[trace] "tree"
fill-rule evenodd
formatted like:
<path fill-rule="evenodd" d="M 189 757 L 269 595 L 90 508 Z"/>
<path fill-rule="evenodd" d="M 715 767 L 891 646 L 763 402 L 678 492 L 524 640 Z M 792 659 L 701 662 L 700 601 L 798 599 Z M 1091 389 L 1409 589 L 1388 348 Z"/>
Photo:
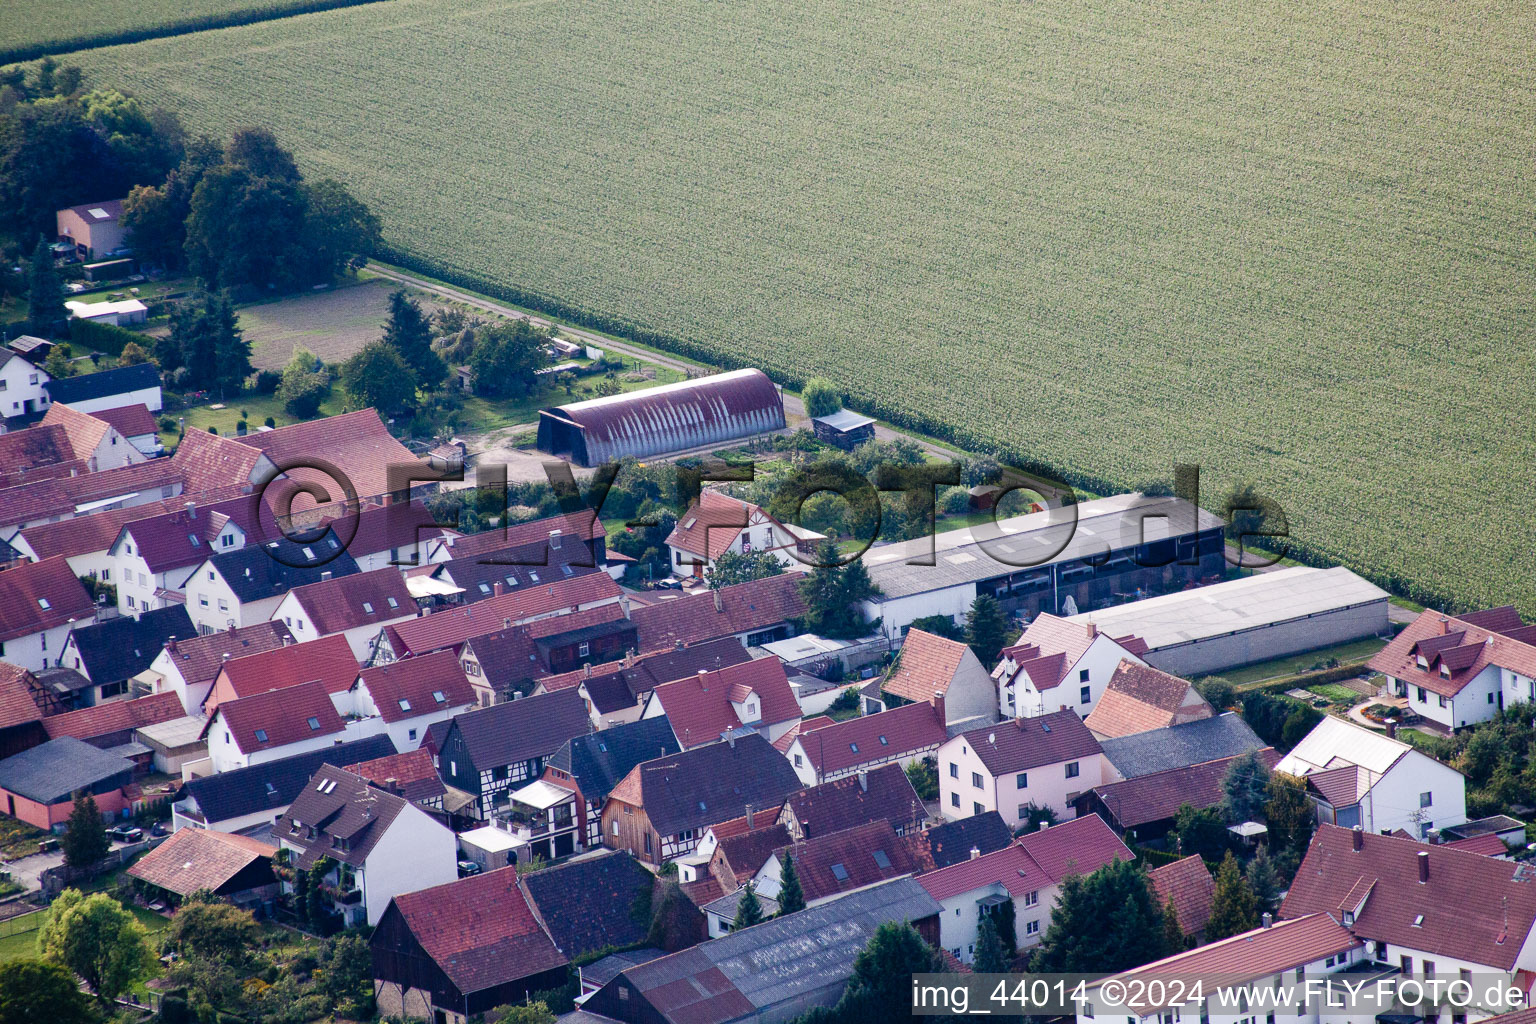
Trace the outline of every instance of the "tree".
<path fill-rule="evenodd" d="M 301 419 L 307 419 L 316 415 L 331 389 L 330 377 L 319 366 L 319 361 L 311 351 L 296 347 L 290 360 L 284 368 L 275 396 L 282 401 L 289 414 Z"/>
<path fill-rule="evenodd" d="M 342 384 L 351 399 L 360 406 L 374 408 L 387 415 L 409 407 L 414 403 L 417 385 L 416 374 L 394 348 L 381 340 L 369 343 L 343 363 L 340 374 Z"/>
<path fill-rule="evenodd" d="M 188 385 L 198 389 L 239 390 L 251 370 L 251 345 L 244 339 L 230 295 L 220 292 L 205 292 L 193 300 L 182 304 L 172 313 L 169 337 L 160 364 L 165 369 L 186 368 Z M 156 353 L 162 356 L 162 348 L 157 342 Z"/>
<path fill-rule="evenodd" d="M 1123 971 L 1168 955 L 1162 912 L 1153 897 L 1144 873 L 1129 861 L 1116 861 L 1086 876 L 1076 875 L 1066 879 L 1046 932 L 1030 961 L 1031 973 L 1099 973 Z"/>
<path fill-rule="evenodd" d="M 401 289 L 391 293 L 388 315 L 384 327 L 383 341 L 394 349 L 415 373 L 419 388 L 430 390 L 441 386 L 447 375 L 448 369 L 442 359 L 432 348 L 432 329 L 419 304 Z"/>
<path fill-rule="evenodd" d="M 83 792 L 75 798 L 73 809 L 68 819 L 65 833 L 61 843 L 66 865 L 72 868 L 81 869 L 87 868 L 101 861 L 110 851 L 110 844 L 101 815 L 92 795 Z"/>
<path fill-rule="evenodd" d="M 854 560 L 845 565 L 839 565 L 840 556 L 834 543 L 829 540 L 818 546 L 816 564 L 799 584 L 800 592 L 807 605 L 806 626 L 809 631 L 834 638 L 851 638 L 860 636 L 868 627 L 856 604 L 878 592 L 860 560 Z"/>
<path fill-rule="evenodd" d="M 1225 531 L 1228 542 L 1238 545 L 1243 552 L 1256 540 L 1283 555 L 1285 550 L 1283 539 L 1289 536 L 1287 517 L 1279 504 L 1259 493 L 1251 483 L 1233 484 L 1218 512 L 1227 524 Z M 1267 540 L 1274 537 L 1279 543 Z"/>
<path fill-rule="evenodd" d="M 1254 892 L 1242 875 L 1236 859 L 1229 850 L 1216 873 L 1211 915 L 1206 926 L 1207 941 L 1215 941 L 1252 929 L 1259 924 L 1259 903 Z"/>
<path fill-rule="evenodd" d="M 1223 776 L 1221 785 L 1223 795 L 1221 807 L 1223 816 L 1229 825 L 1256 820 L 1262 816 L 1264 806 L 1267 800 L 1270 775 L 1269 769 L 1256 751 L 1249 751 L 1232 761 Z"/>
<path fill-rule="evenodd" d="M 1015 836 L 1022 836 L 1039 830 L 1042 825 L 1049 826 L 1057 824 L 1057 816 L 1053 808 L 1049 806 L 1043 806 L 1032 801 L 1020 807 L 1022 813 L 1019 826 L 1015 830 Z"/>
<path fill-rule="evenodd" d="M 343 185 L 331 178 L 303 185 L 305 216 L 301 242 L 308 266 L 307 277 L 310 283 L 325 283 L 349 267 L 361 267 L 381 243 L 381 221 L 366 205 L 350 194 Z M 426 367 L 412 363 L 425 380 Z M 442 381 L 440 376 L 433 385 Z"/>
<path fill-rule="evenodd" d="M 330 918 L 330 910 L 324 889 L 326 875 L 335 864 L 328 857 L 321 857 L 312 864 L 308 871 L 308 883 L 303 910 L 306 919 L 313 930 L 322 931 Z"/>
<path fill-rule="evenodd" d="M 131 190 L 124 202 L 124 211 L 121 221 L 128 233 L 127 239 L 141 260 L 173 270 L 180 269 L 186 263 L 186 222 L 189 216 L 193 193 L 207 171 L 222 162 L 222 151 L 212 139 L 201 137 L 186 143 L 184 157 L 161 186 L 140 185 Z"/>
<path fill-rule="evenodd" d="M 911 629 L 918 630 L 959 642 L 963 642 L 966 634 L 964 629 L 956 625 L 954 620 L 951 616 L 940 614 L 919 617 L 911 622 Z"/>
<path fill-rule="evenodd" d="M 1173 831 L 1178 840 L 1180 854 L 1185 855 L 1197 854 L 1209 861 L 1217 859 L 1226 850 L 1227 834 L 1226 826 L 1220 814 L 1214 809 L 1197 809 L 1186 803 L 1178 810 Z"/>
<path fill-rule="evenodd" d="M 761 923 L 766 918 L 761 904 L 755 893 L 753 883 L 749 880 L 744 884 L 739 897 L 736 912 L 732 924 L 732 932 Z"/>
<path fill-rule="evenodd" d="M 698 922 L 699 911 L 673 877 L 657 881 L 658 889 L 653 896 L 651 919 L 645 942 L 647 946 L 674 952 L 692 945 L 699 940 L 700 930 Z"/>
<path fill-rule="evenodd" d="M 939 798 L 939 784 L 936 761 L 926 757 L 919 760 L 914 760 L 906 766 L 905 772 L 918 797 L 923 800 L 935 800 Z"/>
<path fill-rule="evenodd" d="M 557 1018 L 545 1002 L 537 1001 L 528 1003 L 502 1006 L 491 1010 L 490 1017 L 496 1024 L 554 1024 Z"/>
<path fill-rule="evenodd" d="M 67 317 L 62 283 L 54 266 L 52 251 L 45 240 L 39 239 L 30 262 L 30 283 L 28 297 L 28 318 L 33 331 L 46 337 L 51 337 L 54 325 Z"/>
<path fill-rule="evenodd" d="M 38 949 L 44 959 L 64 966 L 81 978 L 103 1004 L 109 1005 L 134 983 L 150 975 L 158 965 L 141 924 L 111 896 L 101 892 L 86 897 L 77 889 L 66 889 L 52 905 L 38 935 Z"/>
<path fill-rule="evenodd" d="M 372 969 L 371 953 L 368 941 L 359 935 L 345 934 L 328 939 L 325 954 L 325 967 L 321 983 L 327 997 L 338 1016 L 356 1019 L 371 1017 L 373 1012 Z"/>
<path fill-rule="evenodd" d="M 1264 816 L 1270 841 L 1298 853 L 1305 850 L 1309 843 L 1316 824 L 1315 806 L 1307 795 L 1302 781 L 1279 773 L 1272 773 L 1269 781 L 1268 792 L 1269 799 L 1264 808 Z"/>
<path fill-rule="evenodd" d="M 1171 895 L 1162 908 L 1164 936 L 1164 942 L 1169 954 L 1175 953 L 1183 950 L 1189 943 L 1178 917 L 1177 909 Z"/>
<path fill-rule="evenodd" d="M 50 351 L 44 363 L 44 369 L 52 379 L 63 379 L 74 375 L 76 371 L 71 358 L 72 352 L 71 346 L 67 344 L 55 344 Z"/>
<path fill-rule="evenodd" d="M 844 993 L 837 1005 L 835 1019 L 844 1021 L 889 1022 L 908 1019 L 911 1015 L 911 976 L 920 973 L 932 973 L 942 969 L 942 961 L 934 949 L 928 945 L 910 925 L 903 922 L 888 922 L 879 925 L 869 942 L 857 956 Z"/>
<path fill-rule="evenodd" d="M 1208 702 L 1218 714 L 1234 706 L 1237 702 L 1236 688 L 1223 677 L 1213 676 L 1204 678 L 1194 683 L 1194 687 L 1199 695 Z"/>
<path fill-rule="evenodd" d="M 476 392 L 498 398 L 526 395 L 532 391 L 537 379 L 535 373 L 545 362 L 543 337 L 526 321 L 521 319 L 497 323 L 478 332 L 475 349 L 469 361 L 474 377 Z"/>
<path fill-rule="evenodd" d="M 193 193 L 186 225 L 186 256 L 189 269 L 209 287 L 252 290 L 285 289 L 299 283 L 299 269 L 306 263 L 300 240 L 306 214 L 304 193 L 297 183 L 281 178 L 263 177 L 228 160 L 205 173 Z"/>
<path fill-rule="evenodd" d="M 705 572 L 705 579 L 711 589 L 717 590 L 723 587 L 781 575 L 785 571 L 783 565 L 775 555 L 767 551 L 759 551 L 744 553 L 728 551 L 718 556 Z"/>
<path fill-rule="evenodd" d="M 831 382 L 824 378 L 814 377 L 807 382 L 802 392 L 802 396 L 806 414 L 812 417 L 822 417 L 837 412 L 842 406 L 841 397 Z"/>
<path fill-rule="evenodd" d="M 141 364 L 152 361 L 149 353 L 136 342 L 127 342 L 119 354 L 119 363 L 126 366 Z"/>
<path fill-rule="evenodd" d="M 1245 877 L 1258 902 L 1261 911 L 1266 911 L 1272 908 L 1281 888 L 1278 872 L 1273 860 L 1269 854 L 1267 844 L 1260 844 L 1246 868 Z"/>
<path fill-rule="evenodd" d="M 803 891 L 794 862 L 793 857 L 786 853 L 781 879 L 778 916 L 782 916 L 805 909 L 806 903 Z"/>
<path fill-rule="evenodd" d="M 981 593 L 973 602 L 967 616 L 965 640 L 985 668 L 991 669 L 997 661 L 1008 634 L 1008 623 L 1000 604 L 991 596 Z"/>
<path fill-rule="evenodd" d="M 12 960 L 0 974 L 0 1024 L 90 1024 L 95 1018 L 90 1002 L 81 990 L 75 977 L 64 966 L 33 959 Z"/>
<path fill-rule="evenodd" d="M 164 943 L 181 954 L 206 959 L 215 959 L 232 964 L 243 964 L 260 938 L 260 927 L 250 912 L 216 899 L 200 898 L 196 894 L 188 897 L 173 917 L 164 937 Z"/>
<path fill-rule="evenodd" d="M 1003 973 L 1009 969 L 1009 962 L 992 913 L 982 913 L 978 925 L 973 966 L 976 973 Z"/>

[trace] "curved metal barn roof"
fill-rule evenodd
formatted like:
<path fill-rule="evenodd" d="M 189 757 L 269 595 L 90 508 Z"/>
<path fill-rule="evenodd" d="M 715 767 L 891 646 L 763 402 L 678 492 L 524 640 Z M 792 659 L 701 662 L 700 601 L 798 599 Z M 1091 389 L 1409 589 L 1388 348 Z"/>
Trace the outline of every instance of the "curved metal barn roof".
<path fill-rule="evenodd" d="M 773 382 L 760 370 L 749 368 L 626 393 L 583 401 L 543 410 L 543 415 L 569 421 L 579 429 L 585 440 L 588 464 L 632 456 L 646 456 L 726 441 L 785 427 L 782 399 Z"/>

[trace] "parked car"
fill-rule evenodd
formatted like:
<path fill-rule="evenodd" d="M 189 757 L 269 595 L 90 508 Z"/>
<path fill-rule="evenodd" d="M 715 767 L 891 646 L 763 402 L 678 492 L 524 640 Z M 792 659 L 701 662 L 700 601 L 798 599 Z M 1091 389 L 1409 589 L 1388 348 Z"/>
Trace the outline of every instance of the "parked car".
<path fill-rule="evenodd" d="M 482 873 L 483 869 L 482 865 L 476 862 L 468 860 L 461 860 L 457 862 L 458 874 L 462 878 L 468 877 Z"/>
<path fill-rule="evenodd" d="M 112 838 L 127 843 L 143 841 L 143 831 L 137 827 L 125 824 L 115 826 L 107 830 L 107 834 Z"/>

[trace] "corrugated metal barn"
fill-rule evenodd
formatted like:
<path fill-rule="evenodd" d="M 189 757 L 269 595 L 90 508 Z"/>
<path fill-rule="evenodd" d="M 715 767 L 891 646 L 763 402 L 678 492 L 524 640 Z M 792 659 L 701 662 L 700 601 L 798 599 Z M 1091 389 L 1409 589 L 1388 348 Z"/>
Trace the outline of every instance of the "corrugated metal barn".
<path fill-rule="evenodd" d="M 646 457 L 724 442 L 783 428 L 786 424 L 781 395 L 770 379 L 758 369 L 745 369 L 541 410 L 538 434 L 538 449 L 569 459 L 580 466 L 590 466 L 631 456 Z"/>

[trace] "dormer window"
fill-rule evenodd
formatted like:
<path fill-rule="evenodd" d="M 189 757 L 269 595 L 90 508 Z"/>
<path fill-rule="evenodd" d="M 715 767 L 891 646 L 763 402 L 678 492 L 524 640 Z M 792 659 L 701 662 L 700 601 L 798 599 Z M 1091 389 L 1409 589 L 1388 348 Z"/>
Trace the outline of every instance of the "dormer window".
<path fill-rule="evenodd" d="M 1446 664 L 1442 663 L 1440 667 L 1440 672 L 1443 678 L 1451 678 L 1451 668 Z"/>
<path fill-rule="evenodd" d="M 1428 659 L 1422 654 L 1417 657 L 1417 663 L 1420 668 L 1428 668 Z"/>

